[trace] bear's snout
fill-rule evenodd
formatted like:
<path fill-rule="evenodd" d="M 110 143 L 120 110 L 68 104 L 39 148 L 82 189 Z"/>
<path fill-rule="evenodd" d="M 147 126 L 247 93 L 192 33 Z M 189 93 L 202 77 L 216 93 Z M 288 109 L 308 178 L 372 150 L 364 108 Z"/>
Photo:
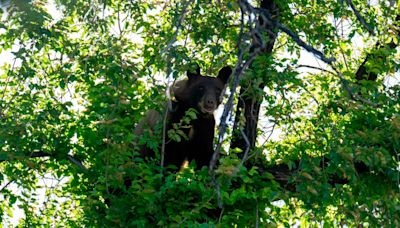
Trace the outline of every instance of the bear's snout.
<path fill-rule="evenodd" d="M 199 104 L 200 111 L 203 113 L 208 114 L 213 114 L 213 113 L 217 108 L 217 103 L 216 99 L 211 96 L 205 96 Z"/>
<path fill-rule="evenodd" d="M 210 99 L 209 99 L 207 100 L 206 101 L 206 106 L 214 108 L 215 104 L 215 101 Z"/>

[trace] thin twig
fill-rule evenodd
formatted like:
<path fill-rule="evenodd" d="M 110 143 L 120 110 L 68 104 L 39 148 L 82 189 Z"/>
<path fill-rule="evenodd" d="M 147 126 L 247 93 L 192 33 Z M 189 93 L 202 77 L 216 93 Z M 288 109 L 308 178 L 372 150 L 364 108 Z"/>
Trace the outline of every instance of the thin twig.
<path fill-rule="evenodd" d="M 165 111 L 163 121 L 163 127 L 162 136 L 163 142 L 162 140 L 161 157 L 161 167 L 164 167 L 165 153 L 166 137 L 166 130 L 167 126 L 168 114 L 169 110 L 168 105 L 165 107 Z"/>
<path fill-rule="evenodd" d="M 169 50 L 173 44 L 176 40 L 177 37 L 180 29 L 182 25 L 182 23 L 186 16 L 186 12 L 188 7 L 192 1 L 193 0 L 187 0 L 182 9 L 182 11 L 178 20 L 178 22 L 175 28 L 175 31 L 172 38 L 171 38 L 169 42 L 162 52 L 163 53 L 168 53 Z"/>
<path fill-rule="evenodd" d="M 296 67 L 297 68 L 308 68 L 318 70 L 329 73 L 333 75 L 337 75 L 336 73 L 325 69 L 320 67 L 308 65 L 301 64 Z"/>
<path fill-rule="evenodd" d="M 234 97 L 236 89 L 238 86 L 240 77 L 253 61 L 260 51 L 257 51 L 253 53 L 253 55 L 245 62 L 244 66 L 240 66 L 236 65 L 233 75 L 234 77 L 234 81 L 232 86 L 231 87 L 230 91 L 230 95 L 226 104 L 225 104 L 219 127 L 219 132 L 217 146 L 213 155 L 210 163 L 209 170 L 210 174 L 213 171 L 221 149 L 223 139 L 227 128 L 227 124 L 226 121 L 232 110 L 233 106 Z"/>
<path fill-rule="evenodd" d="M 317 56 L 323 61 L 329 64 L 334 63 L 332 62 L 336 61 L 334 57 L 327 58 L 323 53 L 318 50 L 307 44 L 296 34 L 283 25 L 277 22 L 276 23 L 278 28 L 284 32 L 292 38 L 298 45 L 302 47 L 306 50 L 312 53 Z"/>
<path fill-rule="evenodd" d="M 239 82 L 240 77 L 243 73 L 251 64 L 256 57 L 262 52 L 264 45 L 262 40 L 257 44 L 261 47 L 256 47 L 246 61 L 244 61 L 244 54 L 247 53 L 254 44 L 253 43 L 249 44 L 245 50 L 239 47 L 244 37 L 243 29 L 244 27 L 244 21 L 243 19 L 245 12 L 254 13 L 251 9 L 255 9 L 246 1 L 239 1 L 239 5 L 241 10 L 241 32 L 237 42 L 238 48 L 238 60 L 231 76 L 233 78 L 233 82 L 230 88 L 230 95 L 226 103 L 221 117 L 220 124 L 218 130 L 219 134 L 218 135 L 217 144 L 210 163 L 209 168 L 209 173 L 212 174 L 216 164 L 222 146 L 222 142 L 227 128 L 227 124 L 226 122 L 233 108 L 234 98 Z M 250 29 L 250 34 L 255 34 L 254 30 L 261 28 L 259 27 L 257 23 L 255 28 Z M 254 23 L 251 16 L 249 18 L 249 23 L 250 27 Z"/>
<path fill-rule="evenodd" d="M 275 121 L 274 123 L 271 130 L 269 135 L 268 136 L 265 140 L 263 144 L 261 145 L 263 146 L 268 142 L 274 131 L 277 124 Z"/>
<path fill-rule="evenodd" d="M 219 216 L 218 222 L 220 225 L 221 222 L 224 210 L 224 208 L 222 208 Z"/>
<path fill-rule="evenodd" d="M 9 185 L 14 182 L 14 180 L 10 180 L 9 182 L 0 189 L 0 192 L 4 192 L 2 191 L 8 187 L 8 185 Z"/>
<path fill-rule="evenodd" d="M 249 150 L 250 152 L 250 142 L 247 136 L 244 132 L 242 128 L 240 128 L 240 133 L 241 131 L 242 136 L 244 139 L 246 144 L 246 148 L 243 158 L 241 160 L 240 164 L 238 165 L 237 166 L 232 173 L 231 177 L 236 176 L 236 175 L 239 171 L 240 169 L 243 165 L 245 161 L 247 161 Z"/>
<path fill-rule="evenodd" d="M 241 166 L 242 166 L 247 159 L 249 150 L 250 150 L 250 142 L 247 136 L 243 130 L 243 128 L 240 128 L 240 131 L 245 141 L 246 145 L 246 149 L 243 157 L 239 166 Z M 239 168 L 241 167 L 237 167 Z"/>
<path fill-rule="evenodd" d="M 398 169 L 397 176 L 397 185 L 400 193 L 400 172 Z M 400 156 L 395 147 L 394 145 L 393 148 L 395 152 L 397 160 L 397 164 L 398 163 L 400 162 Z"/>
<path fill-rule="evenodd" d="M 256 209 L 255 207 L 256 212 L 256 216 L 255 227 L 258 228 L 259 226 L 259 206 L 257 198 L 255 199 L 256 201 Z"/>
<path fill-rule="evenodd" d="M 246 65 L 242 67 L 243 58 L 245 53 L 249 50 L 251 45 L 247 45 L 246 51 L 243 51 L 241 47 L 242 39 L 244 39 L 244 17 L 245 11 L 242 5 L 239 4 L 241 11 L 241 26 L 239 35 L 237 43 L 238 53 L 238 60 L 236 64 L 232 74 L 230 78 L 234 77 L 232 85 L 230 88 L 230 95 L 227 102 L 224 107 L 223 113 L 220 120 L 220 124 L 218 128 L 219 129 L 218 138 L 218 142 L 215 149 L 210 162 L 209 167 L 209 173 L 211 176 L 212 183 L 216 189 L 217 195 L 217 199 L 219 208 L 223 211 L 224 207 L 222 201 L 219 184 L 216 179 L 214 169 L 217 160 L 221 149 L 223 138 L 225 134 L 227 126 L 226 122 L 229 115 L 233 107 L 233 102 L 236 89 L 239 84 L 239 78 L 244 70 Z M 255 57 L 250 57 L 251 62 Z"/>

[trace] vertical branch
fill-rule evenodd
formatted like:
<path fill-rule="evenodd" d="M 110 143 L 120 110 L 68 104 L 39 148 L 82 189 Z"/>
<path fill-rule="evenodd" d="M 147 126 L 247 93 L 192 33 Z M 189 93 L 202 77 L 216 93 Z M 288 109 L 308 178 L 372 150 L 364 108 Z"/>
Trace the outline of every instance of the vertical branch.
<path fill-rule="evenodd" d="M 117 9 L 117 23 L 119 31 L 120 39 L 123 37 L 123 31 L 121 26 L 120 11 L 120 6 L 121 2 L 118 2 Z"/>
<path fill-rule="evenodd" d="M 259 114 L 261 104 L 261 100 L 251 97 L 245 96 L 247 86 L 253 86 L 251 85 L 241 85 L 238 104 L 236 109 L 234 125 L 233 130 L 233 135 L 231 144 L 231 148 L 239 148 L 243 151 L 247 151 L 248 142 L 250 146 L 250 149 L 254 147 L 255 145 L 257 133 L 258 116 Z M 261 15 L 257 18 L 259 23 L 266 31 L 270 31 L 267 34 L 268 38 L 266 43 L 262 51 L 262 54 L 271 54 L 277 36 L 277 32 L 274 25 L 265 20 Z M 276 5 L 273 0 L 263 0 L 261 3 L 260 8 L 270 13 L 271 17 L 274 18 L 278 17 L 279 11 Z M 246 121 L 244 128 L 244 133 L 240 130 L 241 126 L 239 124 L 240 119 L 243 113 Z M 258 86 L 260 89 L 264 89 L 264 83 Z M 256 45 L 254 38 L 252 45 Z"/>
<path fill-rule="evenodd" d="M 238 86 L 240 77 L 246 69 L 250 66 L 254 59 L 258 56 L 261 51 L 260 48 L 256 48 L 250 56 L 245 62 L 244 58 L 244 54 L 250 50 L 251 46 L 251 45 L 244 49 L 239 47 L 238 56 L 238 61 L 234 69 L 232 74 L 233 78 L 233 82 L 230 91 L 230 95 L 226 104 L 225 105 L 218 130 L 219 130 L 218 138 L 218 142 L 214 153 L 211 160 L 209 168 L 209 173 L 211 174 L 216 164 L 217 159 L 218 159 L 222 144 L 223 139 L 227 128 L 227 124 L 226 122 L 233 108 L 233 103 L 236 89 Z M 242 13 L 243 15 L 244 13 L 243 9 L 241 5 Z M 243 39 L 243 34 L 239 39 L 239 40 Z M 244 25 L 242 22 L 241 26 L 244 27 Z M 241 41 L 237 42 L 241 44 Z"/>
<path fill-rule="evenodd" d="M 165 154 L 166 132 L 167 123 L 169 110 L 172 110 L 171 96 L 170 94 L 171 74 L 172 71 L 171 66 L 171 55 L 170 50 L 173 44 L 176 41 L 179 31 L 186 16 L 187 9 L 189 6 L 193 1 L 194 0 L 189 0 L 184 3 L 184 4 L 183 8 L 177 23 L 175 27 L 175 31 L 172 37 L 165 48 L 163 50 L 161 54 L 163 54 L 167 53 L 166 59 L 167 67 L 166 73 L 167 77 L 167 87 L 166 91 L 167 101 L 167 106 L 164 114 L 163 123 L 162 139 L 161 156 L 161 167 L 164 167 Z"/>

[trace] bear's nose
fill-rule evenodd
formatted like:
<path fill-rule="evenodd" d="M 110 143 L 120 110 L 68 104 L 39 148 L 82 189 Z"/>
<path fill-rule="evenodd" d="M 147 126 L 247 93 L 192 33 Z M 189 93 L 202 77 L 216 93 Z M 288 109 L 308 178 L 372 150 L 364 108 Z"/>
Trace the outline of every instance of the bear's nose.
<path fill-rule="evenodd" d="M 206 104 L 209 105 L 213 106 L 215 103 L 213 100 L 207 100 Z"/>

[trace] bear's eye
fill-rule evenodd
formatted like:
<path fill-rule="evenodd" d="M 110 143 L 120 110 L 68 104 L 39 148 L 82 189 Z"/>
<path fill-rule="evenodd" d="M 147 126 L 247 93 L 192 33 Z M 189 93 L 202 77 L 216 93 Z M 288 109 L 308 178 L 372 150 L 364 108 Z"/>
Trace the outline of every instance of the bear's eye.
<path fill-rule="evenodd" d="M 222 90 L 221 92 L 221 89 L 216 89 L 217 94 L 221 94 Z"/>
<path fill-rule="evenodd" d="M 199 86 L 198 89 L 200 91 L 204 91 L 205 87 L 204 89 L 204 86 Z"/>

